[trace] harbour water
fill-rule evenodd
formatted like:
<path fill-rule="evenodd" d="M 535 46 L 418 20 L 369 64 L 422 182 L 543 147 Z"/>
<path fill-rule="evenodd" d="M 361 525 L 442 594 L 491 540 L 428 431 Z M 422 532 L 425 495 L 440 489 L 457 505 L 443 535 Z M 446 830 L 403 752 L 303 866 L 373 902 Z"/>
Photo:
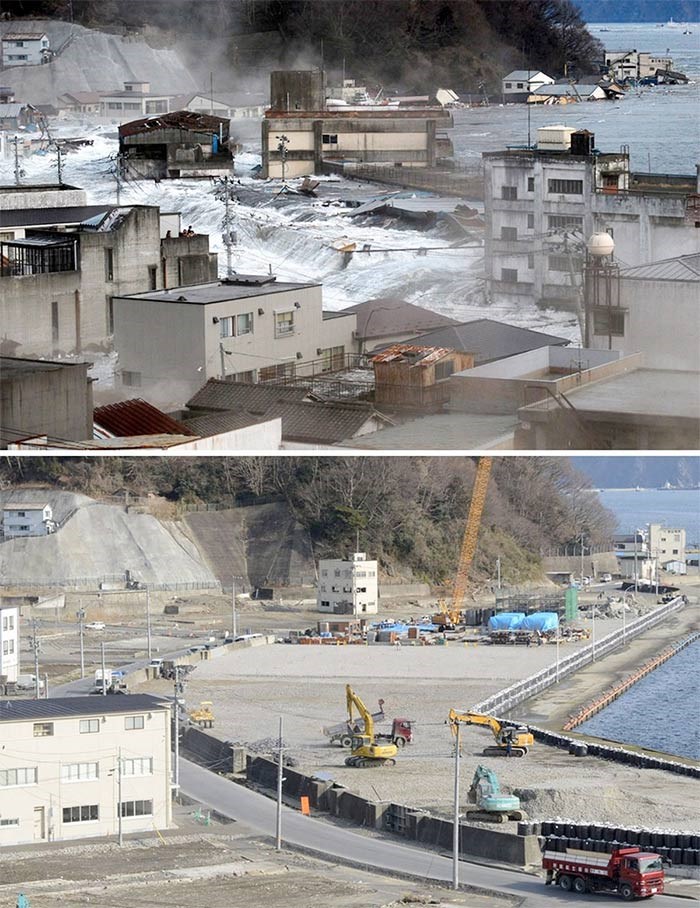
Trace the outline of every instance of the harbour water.
<path fill-rule="evenodd" d="M 700 489 L 681 490 L 649 489 L 605 489 L 598 492 L 602 504 L 616 515 L 618 522 L 617 531 L 622 533 L 631 532 L 651 522 L 685 529 L 688 545 L 700 544 Z"/>

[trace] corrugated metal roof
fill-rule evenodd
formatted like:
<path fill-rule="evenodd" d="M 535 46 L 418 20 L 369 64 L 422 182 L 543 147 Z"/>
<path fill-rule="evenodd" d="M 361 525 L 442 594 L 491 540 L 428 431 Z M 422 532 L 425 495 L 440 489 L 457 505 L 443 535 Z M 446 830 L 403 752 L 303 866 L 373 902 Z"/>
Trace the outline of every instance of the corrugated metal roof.
<path fill-rule="evenodd" d="M 46 36 L 46 32 L 7 32 L 2 36 L 2 40 L 38 40 Z"/>
<path fill-rule="evenodd" d="M 119 137 L 126 137 L 142 133 L 147 133 L 162 129 L 182 129 L 197 132 L 214 133 L 218 134 L 220 125 L 225 125 L 227 132 L 230 122 L 229 118 L 223 118 L 206 114 L 202 114 L 186 110 L 180 110 L 147 117 L 129 122 L 119 127 Z"/>
<path fill-rule="evenodd" d="M 96 427 L 96 438 L 124 438 L 151 435 L 165 435 L 192 436 L 196 434 L 181 423 L 161 411 L 143 399 L 132 399 L 95 408 L 93 416 Z"/>
<path fill-rule="evenodd" d="M 4 103 L 0 105 L 0 119 L 18 118 L 23 108 L 24 110 L 25 105 L 18 103 Z"/>
<path fill-rule="evenodd" d="M 98 695 L 42 699 L 22 699 L 0 700 L 0 722 L 7 721 L 36 720 L 111 714 L 129 714 L 170 708 L 170 704 L 165 700 L 149 694 L 132 694 L 125 696 L 102 696 Z"/>
<path fill-rule="evenodd" d="M 96 438 L 91 441 L 74 446 L 86 448 L 117 450 L 126 449 L 165 449 L 193 442 L 193 436 L 181 434 L 152 434 L 148 435 L 114 438 Z M 63 445 L 60 447 L 69 447 L 69 445 Z"/>
<path fill-rule="evenodd" d="M 94 205 L 90 206 L 77 206 L 23 209 L 4 211 L 0 211 L 0 228 L 49 226 L 60 225 L 77 224 L 98 214 L 104 214 L 111 210 L 113 206 L 107 205 Z"/>
<path fill-rule="evenodd" d="M 422 346 L 410 344 L 394 344 L 372 358 L 372 363 L 385 363 L 405 361 L 410 361 L 411 365 L 422 366 L 428 366 L 438 361 L 445 356 L 456 351 L 449 348 Z"/>
<path fill-rule="evenodd" d="M 700 282 L 700 253 L 692 254 L 626 268 L 620 270 L 620 277 L 626 279 L 653 280 L 684 281 Z"/>

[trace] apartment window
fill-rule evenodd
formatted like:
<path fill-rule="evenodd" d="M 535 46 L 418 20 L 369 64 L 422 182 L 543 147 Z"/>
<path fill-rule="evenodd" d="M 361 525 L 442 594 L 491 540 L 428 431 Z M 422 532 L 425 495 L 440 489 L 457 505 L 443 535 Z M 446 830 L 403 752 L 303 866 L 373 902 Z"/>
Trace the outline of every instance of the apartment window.
<path fill-rule="evenodd" d="M 435 365 L 435 380 L 437 381 L 446 379 L 454 373 L 454 360 L 448 360 L 450 361 L 440 362 Z"/>
<path fill-rule="evenodd" d="M 138 716 L 129 716 L 125 717 L 125 724 L 124 726 L 126 730 L 144 729 L 144 716 L 140 715 Z"/>
<path fill-rule="evenodd" d="M 59 324 L 58 301 L 51 301 L 51 318 L 52 340 L 53 343 L 57 343 L 59 339 Z"/>
<path fill-rule="evenodd" d="M 33 728 L 33 736 L 35 737 L 54 736 L 54 723 L 50 722 L 46 722 L 44 723 L 34 723 Z"/>
<path fill-rule="evenodd" d="M 114 315 L 113 298 L 110 296 L 106 296 L 106 326 L 108 335 L 114 335 Z"/>
<path fill-rule="evenodd" d="M 124 106 L 124 110 L 141 110 L 141 106 L 139 103 L 131 102 L 125 102 L 123 106 Z"/>
<path fill-rule="evenodd" d="M 512 87 L 512 82 L 506 82 L 505 85 L 506 89 L 511 89 Z"/>
<path fill-rule="evenodd" d="M 122 110 L 122 104 L 118 102 L 108 102 L 106 107 L 110 110 L 114 110 L 118 111 Z"/>
<path fill-rule="evenodd" d="M 3 655 L 8 655 L 13 654 L 15 650 L 14 645 L 14 640 L 4 640 L 3 643 Z"/>
<path fill-rule="evenodd" d="M 501 185 L 501 200 L 517 200 L 517 186 L 505 185 Z"/>
<path fill-rule="evenodd" d="M 607 335 L 624 337 L 624 310 L 606 308 L 594 310 L 593 315 L 593 326 L 595 335 Z"/>
<path fill-rule="evenodd" d="M 153 772 L 153 759 L 150 757 L 142 757 L 138 758 L 130 758 L 122 760 L 122 774 L 125 776 L 140 776 L 151 775 Z"/>
<path fill-rule="evenodd" d="M 293 334 L 294 332 L 294 310 L 287 311 L 274 313 L 274 325 L 275 337 L 281 337 Z"/>
<path fill-rule="evenodd" d="M 27 785 L 33 785 L 37 783 L 37 767 L 24 767 L 11 769 L 0 770 L 0 787 L 20 786 Z"/>
<path fill-rule="evenodd" d="M 157 266 L 148 266 L 149 282 L 149 290 L 157 290 L 157 277 L 158 271 Z"/>
<path fill-rule="evenodd" d="M 508 241 L 517 241 L 518 236 L 517 231 L 517 227 L 503 226 L 501 228 L 501 239 Z"/>
<path fill-rule="evenodd" d="M 99 807 L 96 803 L 95 805 L 86 805 L 62 808 L 63 823 L 86 822 L 95 821 L 99 819 Z"/>
<path fill-rule="evenodd" d="M 572 228 L 582 230 L 583 226 L 583 218 L 579 216 L 569 215 L 548 215 L 548 229 L 553 230 Z"/>
<path fill-rule="evenodd" d="M 275 365 L 261 368 L 259 371 L 260 381 L 263 382 L 277 379 L 292 378 L 295 376 L 296 368 L 294 363 L 283 363 Z"/>
<path fill-rule="evenodd" d="M 114 263 L 113 248 L 105 248 L 104 251 L 105 273 L 105 281 L 113 281 L 114 277 Z"/>
<path fill-rule="evenodd" d="M 220 337 L 224 338 L 227 337 L 232 337 L 234 334 L 234 318 L 231 316 L 227 317 L 223 317 L 219 319 L 219 323 Z"/>
<path fill-rule="evenodd" d="M 527 228 L 530 229 L 534 229 L 534 223 L 535 221 L 534 214 L 530 213 L 531 214 L 527 214 Z"/>
<path fill-rule="evenodd" d="M 528 253 L 527 262 L 528 260 L 528 268 L 529 270 L 533 270 L 535 266 L 535 258 L 534 253 Z"/>
<path fill-rule="evenodd" d="M 548 192 L 558 194 L 581 195 L 583 192 L 583 180 L 548 179 Z"/>
<path fill-rule="evenodd" d="M 95 718 L 96 719 L 84 719 L 79 721 L 79 734 L 85 734 L 98 733 L 100 729 L 100 720 Z"/>
<path fill-rule="evenodd" d="M 338 134 L 322 134 L 322 144 L 327 145 L 338 144 Z"/>
<path fill-rule="evenodd" d="M 535 188 L 535 178 L 531 176 L 527 178 L 527 191 L 530 192 L 534 192 Z"/>
<path fill-rule="evenodd" d="M 153 804 L 152 800 L 136 800 L 121 802 L 120 807 L 121 817 L 150 816 L 153 814 Z"/>
<path fill-rule="evenodd" d="M 326 600 L 321 600 L 321 607 L 324 608 L 330 608 L 330 601 Z"/>
<path fill-rule="evenodd" d="M 19 827 L 19 818 L 0 818 L 0 827 Z"/>
<path fill-rule="evenodd" d="M 64 764 L 61 768 L 61 782 L 69 782 L 95 780 L 99 778 L 99 764 L 96 762 L 81 762 L 79 763 Z"/>
<path fill-rule="evenodd" d="M 518 274 L 517 269 L 505 268 L 501 268 L 501 281 L 509 283 L 517 283 L 518 278 Z"/>
<path fill-rule="evenodd" d="M 15 47 L 24 47 L 24 41 L 16 41 L 14 44 Z"/>
<path fill-rule="evenodd" d="M 256 382 L 256 370 L 248 370 L 242 372 L 236 373 L 231 376 L 231 380 L 238 382 L 248 383 L 252 384 Z"/>
<path fill-rule="evenodd" d="M 141 383 L 142 373 L 134 371 L 122 370 L 122 385 L 129 387 L 141 387 Z"/>
<path fill-rule="evenodd" d="M 240 336 L 254 333 L 253 332 L 253 312 L 238 315 L 236 318 L 236 336 Z"/>

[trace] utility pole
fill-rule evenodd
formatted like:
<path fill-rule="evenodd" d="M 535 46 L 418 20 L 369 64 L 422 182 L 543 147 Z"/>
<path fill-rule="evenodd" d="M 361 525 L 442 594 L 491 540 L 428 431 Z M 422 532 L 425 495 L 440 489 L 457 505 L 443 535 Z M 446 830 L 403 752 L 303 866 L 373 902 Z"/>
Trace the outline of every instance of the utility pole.
<path fill-rule="evenodd" d="M 496 561 L 497 573 L 497 587 L 500 591 L 501 587 L 501 560 L 499 556 Z"/>
<path fill-rule="evenodd" d="M 106 672 L 105 653 L 104 642 L 100 643 L 101 649 L 101 658 L 102 680 L 102 694 L 104 697 L 107 693 Z"/>
<path fill-rule="evenodd" d="M 634 531 L 634 591 L 636 596 L 638 590 L 638 570 L 637 547 L 637 537 L 638 531 L 636 528 Z"/>
<path fill-rule="evenodd" d="M 57 161 L 58 181 L 59 186 L 63 184 L 62 173 L 62 151 L 59 145 L 56 145 L 55 148 L 57 157 Z"/>
<path fill-rule="evenodd" d="M 287 146 L 290 140 L 284 133 L 283 135 L 274 137 L 278 140 L 277 150 L 280 154 L 281 158 L 282 174 L 282 181 L 285 182 L 287 153 Z"/>
<path fill-rule="evenodd" d="M 37 632 L 38 628 L 38 624 L 37 619 L 33 619 L 32 624 L 33 634 L 30 638 L 30 645 L 33 649 L 34 661 L 35 691 L 35 699 L 40 699 L 40 685 L 41 683 L 39 675 L 39 656 L 41 645 Z"/>
<path fill-rule="evenodd" d="M 225 364 L 225 354 L 226 352 L 222 341 L 220 341 L 219 346 L 220 357 L 221 379 L 222 381 L 225 380 L 226 375 Z"/>
<path fill-rule="evenodd" d="M 150 600 L 150 593 L 148 587 L 146 589 L 146 616 L 147 628 L 146 626 L 147 634 L 147 656 L 150 662 L 152 658 L 152 632 L 151 623 Z"/>
<path fill-rule="evenodd" d="M 210 71 L 210 115 L 213 116 L 214 114 L 214 103 L 213 80 L 213 71 Z"/>
<path fill-rule="evenodd" d="M 230 205 L 233 188 L 232 180 L 228 176 L 215 180 L 215 184 L 223 188 L 223 199 L 225 207 L 225 211 L 222 226 L 222 237 L 226 250 L 226 274 L 227 278 L 231 279 L 233 275 L 233 264 L 232 260 L 233 248 L 236 242 L 236 234 L 232 224 L 232 218 Z M 217 194 L 217 198 L 221 199 L 221 188 Z"/>
<path fill-rule="evenodd" d="M 283 719 L 280 715 L 279 724 L 278 755 L 277 790 L 276 827 L 276 850 L 281 852 L 281 834 L 282 812 L 282 790 L 284 778 L 283 777 Z"/>
<path fill-rule="evenodd" d="M 453 868 L 452 885 L 454 890 L 459 890 L 459 844 L 460 822 L 459 802 L 460 788 L 460 750 L 461 724 L 456 722 L 455 747 L 454 784 L 453 827 Z"/>
<path fill-rule="evenodd" d="M 184 701 L 184 690 L 185 684 L 181 670 L 182 666 L 174 666 L 175 675 L 174 684 L 174 733 L 173 748 L 174 752 L 173 763 L 173 787 L 176 794 L 179 787 L 179 741 L 180 719 L 180 706 Z"/>
<path fill-rule="evenodd" d="M 85 611 L 81 606 L 76 613 L 79 624 L 80 655 L 80 663 L 81 679 L 84 679 L 85 675 L 84 643 L 84 625 Z"/>
<path fill-rule="evenodd" d="M 235 576 L 232 580 L 232 632 L 231 630 L 232 639 L 235 641 L 237 634 L 237 624 L 236 603 Z"/>
<path fill-rule="evenodd" d="M 15 185 L 20 185 L 21 170 L 19 164 L 19 157 L 18 138 L 16 135 L 13 140 L 14 146 L 14 175 Z"/>
<path fill-rule="evenodd" d="M 118 793 L 118 845 L 123 847 L 123 822 L 122 799 L 122 765 L 121 746 L 118 750 L 117 765 Z"/>

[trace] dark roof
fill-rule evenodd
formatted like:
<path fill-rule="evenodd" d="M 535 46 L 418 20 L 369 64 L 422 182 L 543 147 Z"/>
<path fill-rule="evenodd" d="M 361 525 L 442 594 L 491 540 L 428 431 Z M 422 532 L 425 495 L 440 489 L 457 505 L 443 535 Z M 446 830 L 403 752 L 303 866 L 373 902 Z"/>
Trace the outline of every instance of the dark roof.
<path fill-rule="evenodd" d="M 301 401 L 307 394 L 307 390 L 303 388 L 274 385 L 224 381 L 220 379 L 209 379 L 205 385 L 187 402 L 186 407 L 193 409 L 244 412 L 255 415 L 266 415 L 269 408 L 278 402 L 286 402 Z"/>
<path fill-rule="evenodd" d="M 93 205 L 89 206 L 78 206 L 24 209 L 4 211 L 0 211 L 0 228 L 6 228 L 30 226 L 48 226 L 79 223 L 98 214 L 108 212 L 114 206 L 106 205 Z"/>
<path fill-rule="evenodd" d="M 282 417 L 282 436 L 283 440 L 323 444 L 333 444 L 356 436 L 371 417 L 378 418 L 384 423 L 391 424 L 390 420 L 378 413 L 371 404 L 363 402 L 344 403 L 303 401 L 297 402 L 284 401 L 271 406 L 266 414 L 267 418 Z"/>
<path fill-rule="evenodd" d="M 66 368 L 77 367 L 83 367 L 88 368 L 92 365 L 89 361 L 78 362 L 38 360 L 15 357 L 2 356 L 0 359 L 0 378 L 4 380 L 18 374 L 27 374 L 44 371 L 54 371 Z"/>
<path fill-rule="evenodd" d="M 374 299 L 343 309 L 343 313 L 355 313 L 357 317 L 357 335 L 361 338 L 375 338 L 398 334 L 409 333 L 418 334 L 444 326 L 459 324 L 456 320 L 397 298 L 387 297 Z"/>
<path fill-rule="evenodd" d="M 195 132 L 218 133 L 221 124 L 225 125 L 228 130 L 230 119 L 183 110 L 167 113 L 154 115 L 126 123 L 119 127 L 119 134 L 120 138 L 142 133 L 148 133 L 160 129 L 182 129 Z M 123 94 L 133 95 L 133 92 L 127 92 Z M 115 93 L 115 97 L 122 93 Z"/>
<path fill-rule="evenodd" d="M 147 694 L 134 694 L 125 696 L 86 696 L 49 699 L 22 699 L 0 700 L 0 721 L 37 720 L 90 715 L 102 715 L 108 713 L 132 713 L 160 709 L 170 709 L 169 703 L 163 699 Z"/>
<path fill-rule="evenodd" d="M 195 432 L 142 399 L 132 399 L 95 408 L 93 414 L 95 423 L 101 428 L 118 438 L 153 435 L 164 435 L 193 436 Z"/>
<path fill-rule="evenodd" d="M 429 332 L 414 338 L 417 344 L 448 347 L 463 352 L 473 353 L 478 365 L 551 345 L 566 345 L 570 342 L 564 338 L 484 318 Z"/>
<path fill-rule="evenodd" d="M 238 275 L 236 279 L 217 281 L 162 290 L 138 293 L 117 297 L 122 298 L 174 303 L 185 303 L 200 305 L 243 299 L 264 295 L 298 290 L 321 285 L 317 283 L 301 283 L 279 282 L 269 276 Z"/>
<path fill-rule="evenodd" d="M 244 411 L 218 411 L 213 413 L 196 416 L 182 420 L 184 424 L 199 437 L 207 437 L 232 431 L 259 423 L 266 420 L 266 416 L 259 414 L 254 414 Z"/>

